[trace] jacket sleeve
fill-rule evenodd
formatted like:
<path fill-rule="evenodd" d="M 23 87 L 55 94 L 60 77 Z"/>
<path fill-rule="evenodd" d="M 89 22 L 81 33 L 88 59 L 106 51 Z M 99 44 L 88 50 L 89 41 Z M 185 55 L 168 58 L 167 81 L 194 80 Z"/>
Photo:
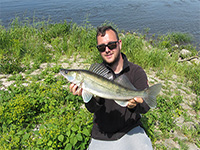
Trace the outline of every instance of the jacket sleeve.
<path fill-rule="evenodd" d="M 89 112 L 94 113 L 100 109 L 103 105 L 105 101 L 103 98 L 99 98 L 97 101 L 97 99 L 93 97 L 88 103 L 85 103 L 85 105 Z"/>
<path fill-rule="evenodd" d="M 135 111 L 139 113 L 144 114 L 148 112 L 150 108 L 145 101 L 143 103 L 139 104 L 136 106 L 136 110 Z"/>

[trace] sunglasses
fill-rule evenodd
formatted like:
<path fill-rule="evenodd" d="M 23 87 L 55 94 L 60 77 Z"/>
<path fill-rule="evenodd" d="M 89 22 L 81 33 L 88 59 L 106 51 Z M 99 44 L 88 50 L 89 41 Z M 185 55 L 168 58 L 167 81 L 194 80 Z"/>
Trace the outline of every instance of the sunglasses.
<path fill-rule="evenodd" d="M 107 47 L 111 50 L 115 49 L 117 46 L 118 41 L 113 41 L 115 42 L 110 42 L 106 45 L 105 44 L 97 45 L 97 48 L 99 52 L 103 52 L 107 49 L 105 48 Z"/>

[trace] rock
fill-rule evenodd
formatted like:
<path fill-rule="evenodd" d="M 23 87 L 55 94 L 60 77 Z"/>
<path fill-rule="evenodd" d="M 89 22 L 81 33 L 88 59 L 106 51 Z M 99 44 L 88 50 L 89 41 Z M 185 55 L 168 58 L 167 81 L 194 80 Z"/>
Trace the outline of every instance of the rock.
<path fill-rule="evenodd" d="M 38 69 L 34 71 L 29 75 L 37 75 L 41 73 L 41 71 L 42 70 Z"/>
<path fill-rule="evenodd" d="M 183 123 L 185 119 L 181 116 L 180 117 L 175 119 L 177 126 L 182 126 Z"/>
<path fill-rule="evenodd" d="M 181 58 L 185 58 L 191 56 L 192 53 L 188 50 L 184 49 L 182 49 L 179 54 L 179 55 Z"/>
<path fill-rule="evenodd" d="M 195 144 L 191 143 L 187 143 L 188 149 L 189 150 L 200 150 L 200 148 L 198 148 Z"/>
<path fill-rule="evenodd" d="M 14 83 L 16 82 L 14 81 L 6 81 L 2 83 L 3 86 L 8 87 Z"/>
<path fill-rule="evenodd" d="M 175 148 L 179 149 L 180 147 L 178 143 L 179 142 L 175 142 L 171 139 L 166 139 L 165 142 L 165 146 L 166 146 L 171 149 L 174 148 Z"/>
<path fill-rule="evenodd" d="M 41 67 L 39 68 L 44 69 L 48 67 L 52 67 L 56 65 L 56 63 L 44 63 L 39 66 Z"/>
<path fill-rule="evenodd" d="M 200 58 L 194 58 L 196 59 L 192 59 L 191 62 L 197 64 L 197 65 L 200 64 Z"/>
<path fill-rule="evenodd" d="M 70 67 L 69 63 L 63 63 L 61 64 L 62 68 L 65 68 L 66 69 Z"/>
<path fill-rule="evenodd" d="M 177 131 L 176 130 L 173 134 L 175 138 L 178 138 L 180 140 L 185 140 L 185 141 L 189 139 L 182 133 Z"/>
<path fill-rule="evenodd" d="M 28 86 L 30 84 L 26 83 L 22 83 L 23 86 Z"/>
<path fill-rule="evenodd" d="M 180 46 L 178 45 L 176 43 L 174 47 L 178 48 Z"/>

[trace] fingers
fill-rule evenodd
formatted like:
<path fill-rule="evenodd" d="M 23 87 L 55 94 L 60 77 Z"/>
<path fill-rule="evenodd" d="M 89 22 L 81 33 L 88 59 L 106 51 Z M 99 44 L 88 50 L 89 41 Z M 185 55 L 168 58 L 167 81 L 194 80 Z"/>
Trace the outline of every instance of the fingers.
<path fill-rule="evenodd" d="M 70 92 L 75 93 L 76 89 L 75 84 L 71 83 L 69 87 L 70 91 Z"/>
<path fill-rule="evenodd" d="M 72 83 L 71 83 L 69 87 L 70 91 L 73 95 L 76 95 L 81 96 L 82 94 L 82 88 L 79 89 L 77 85 Z"/>
<path fill-rule="evenodd" d="M 80 88 L 79 90 L 78 88 L 77 94 L 78 96 L 82 96 L 82 88 Z"/>
<path fill-rule="evenodd" d="M 129 100 L 127 107 L 131 109 L 134 108 L 138 103 L 134 100 L 136 99 L 133 99 Z"/>
<path fill-rule="evenodd" d="M 143 103 L 143 99 L 140 97 L 136 97 L 130 100 L 129 101 L 127 107 L 131 109 L 135 107 L 138 103 Z"/>
<path fill-rule="evenodd" d="M 135 97 L 134 100 L 138 103 L 143 103 L 143 99 L 140 97 Z"/>

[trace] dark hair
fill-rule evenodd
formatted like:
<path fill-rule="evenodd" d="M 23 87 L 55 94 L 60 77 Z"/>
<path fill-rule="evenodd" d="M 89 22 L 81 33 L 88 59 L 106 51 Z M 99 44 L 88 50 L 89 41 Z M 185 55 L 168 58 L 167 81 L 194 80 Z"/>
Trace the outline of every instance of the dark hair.
<path fill-rule="evenodd" d="M 119 39 L 118 34 L 116 30 L 111 26 L 102 26 L 100 27 L 97 28 L 96 40 L 99 35 L 104 36 L 105 36 L 105 34 L 107 30 L 111 30 L 115 32 L 117 39 L 118 41 Z"/>

